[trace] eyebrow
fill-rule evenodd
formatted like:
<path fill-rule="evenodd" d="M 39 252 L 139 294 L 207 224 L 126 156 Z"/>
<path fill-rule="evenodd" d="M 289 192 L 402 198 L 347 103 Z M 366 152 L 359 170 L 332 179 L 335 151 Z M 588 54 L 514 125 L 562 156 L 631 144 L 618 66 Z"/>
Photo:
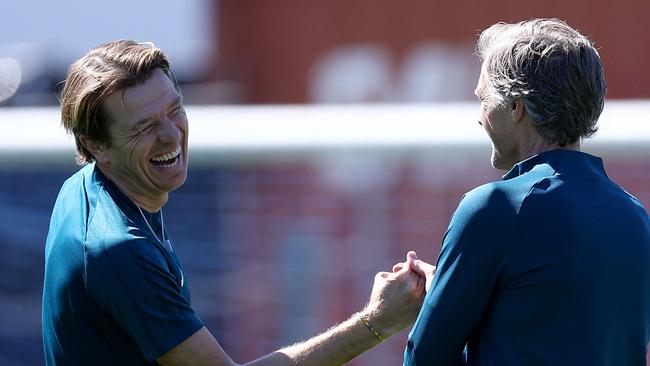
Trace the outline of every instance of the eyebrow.
<path fill-rule="evenodd" d="M 476 88 L 474 91 L 474 95 L 480 100 L 483 101 L 486 96 L 483 89 Z"/>

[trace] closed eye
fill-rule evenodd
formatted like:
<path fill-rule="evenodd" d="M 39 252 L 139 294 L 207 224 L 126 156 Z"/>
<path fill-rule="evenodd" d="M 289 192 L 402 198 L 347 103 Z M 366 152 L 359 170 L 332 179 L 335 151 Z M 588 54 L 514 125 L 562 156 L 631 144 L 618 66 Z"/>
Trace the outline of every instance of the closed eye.
<path fill-rule="evenodd" d="M 152 123 L 148 123 L 143 126 L 141 126 L 140 130 L 142 131 L 146 131 L 151 129 L 152 128 L 154 124 Z"/>
<path fill-rule="evenodd" d="M 183 110 L 182 105 L 181 106 L 180 104 L 174 107 L 173 107 L 169 114 L 171 115 L 175 115 L 182 111 Z"/>
<path fill-rule="evenodd" d="M 155 122 L 147 122 L 137 126 L 136 131 L 139 134 L 145 133 L 151 130 L 155 124 Z"/>

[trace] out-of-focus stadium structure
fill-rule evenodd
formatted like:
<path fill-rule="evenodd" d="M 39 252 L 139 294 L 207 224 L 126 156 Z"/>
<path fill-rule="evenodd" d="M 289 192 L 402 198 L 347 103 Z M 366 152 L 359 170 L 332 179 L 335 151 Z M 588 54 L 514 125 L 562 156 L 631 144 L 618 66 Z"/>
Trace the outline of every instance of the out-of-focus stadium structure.
<path fill-rule="evenodd" d="M 74 141 L 60 128 L 56 93 L 70 63 L 95 45 L 120 38 L 152 41 L 169 53 L 182 87 L 190 121 L 190 172 L 186 185 L 171 194 L 164 213 L 188 277 L 198 313 L 235 361 L 248 360 L 321 331 L 360 308 L 368 296 L 374 272 L 388 269 L 411 248 L 430 261 L 435 261 L 446 225 L 463 192 L 501 175 L 489 166 L 490 144 L 481 127 L 477 125 L 478 105 L 472 93 L 480 70 L 472 48 L 479 31 L 498 21 L 512 22 L 535 17 L 560 17 L 595 41 L 604 62 L 608 86 L 607 101 L 596 137 L 584 143 L 584 150 L 604 157 L 608 175 L 650 207 L 650 68 L 646 67 L 650 54 L 650 3 L 646 0 L 588 0 L 525 2 L 514 0 L 397 1 L 389 0 L 183 0 L 89 2 L 80 0 L 40 1 L 4 1 L 0 37 L 0 195 L 0 366 L 41 365 L 40 306 L 44 245 L 50 212 L 61 183 L 78 168 L 74 162 Z M 400 364 L 405 340 L 404 332 L 351 363 L 358 366 Z"/>
<path fill-rule="evenodd" d="M 619 0 L 614 7 L 607 0 L 587 0 L 528 2 L 513 0 L 494 0 L 487 2 L 460 0 L 442 3 L 429 0 L 396 1 L 386 0 L 255 0 L 203 0 L 143 2 L 116 0 L 109 6 L 77 0 L 64 0 L 55 2 L 39 2 L 36 12 L 33 1 L 16 1 L 3 3 L 3 20 L 0 24 L 0 58 L 12 58 L 20 63 L 22 80 L 15 97 L 5 101 L 3 105 L 23 105 L 56 104 L 55 90 L 69 64 L 96 44 L 122 38 L 151 41 L 169 52 L 188 101 L 195 104 L 325 103 L 471 101 L 479 69 L 477 60 L 472 55 L 477 33 L 498 21 L 514 22 L 537 17 L 559 17 L 595 41 L 604 62 L 608 85 L 608 97 L 619 99 L 650 98 L 650 70 L 644 61 L 650 58 L 650 48 L 642 46 L 650 43 L 650 2 L 637 0 Z"/>
<path fill-rule="evenodd" d="M 225 349 L 237 360 L 247 360 L 313 334 L 350 315 L 365 303 L 375 271 L 388 269 L 410 249 L 416 249 L 422 257 L 435 262 L 445 227 L 463 192 L 500 176 L 489 164 L 490 142 L 476 122 L 478 102 L 457 104 L 247 107 L 187 107 L 190 120 L 190 171 L 187 183 L 171 195 L 164 212 L 192 289 L 195 308 Z M 0 138 L 0 238 L 0 289 L 5 295 L 0 302 L 6 326 L 0 329 L 0 359 L 5 366 L 40 364 L 40 333 L 39 313 L 43 247 L 51 206 L 62 181 L 75 170 L 73 141 L 58 124 L 57 108 L 0 109 L 0 120 L 7 122 Z M 585 151 L 604 156 L 609 175 L 650 207 L 650 125 L 643 121 L 650 112 L 650 101 L 607 102 L 596 137 L 584 144 Z M 405 332 L 354 361 L 353 365 L 400 364 Z"/>

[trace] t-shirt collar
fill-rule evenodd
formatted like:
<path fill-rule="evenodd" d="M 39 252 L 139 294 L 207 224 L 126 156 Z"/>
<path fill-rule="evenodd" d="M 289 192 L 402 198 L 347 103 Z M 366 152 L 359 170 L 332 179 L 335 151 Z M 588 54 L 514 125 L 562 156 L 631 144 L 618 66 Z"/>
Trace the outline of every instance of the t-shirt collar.
<path fill-rule="evenodd" d="M 606 176 L 602 160 L 601 158 L 576 150 L 562 149 L 554 149 L 534 155 L 514 165 L 512 169 L 504 175 L 502 179 L 506 180 L 514 178 L 530 171 L 537 165 L 544 163 L 550 164 L 555 170 L 565 170 L 575 172 L 581 170 L 587 169 Z"/>

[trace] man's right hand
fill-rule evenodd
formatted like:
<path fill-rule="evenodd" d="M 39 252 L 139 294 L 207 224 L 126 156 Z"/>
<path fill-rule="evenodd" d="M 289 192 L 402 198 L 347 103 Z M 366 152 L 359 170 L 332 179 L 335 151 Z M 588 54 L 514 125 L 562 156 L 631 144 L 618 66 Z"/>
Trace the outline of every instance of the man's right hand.
<path fill-rule="evenodd" d="M 389 336 L 411 324 L 417 316 L 425 295 L 429 288 L 435 273 L 436 267 L 419 259 L 414 251 L 409 251 L 406 256 L 406 261 L 393 265 L 393 273 L 381 272 L 377 274 L 368 306 L 362 311 L 362 316 L 368 316 L 368 320 L 374 323 L 376 327 L 382 330 L 385 336 Z"/>
<path fill-rule="evenodd" d="M 405 262 L 398 263 L 393 266 L 393 272 L 397 272 L 403 269 L 403 267 L 407 266 L 413 271 L 424 278 L 426 281 L 425 290 L 428 292 L 434 275 L 437 267 L 433 265 L 418 259 L 417 255 L 415 251 L 408 251 Z"/>

